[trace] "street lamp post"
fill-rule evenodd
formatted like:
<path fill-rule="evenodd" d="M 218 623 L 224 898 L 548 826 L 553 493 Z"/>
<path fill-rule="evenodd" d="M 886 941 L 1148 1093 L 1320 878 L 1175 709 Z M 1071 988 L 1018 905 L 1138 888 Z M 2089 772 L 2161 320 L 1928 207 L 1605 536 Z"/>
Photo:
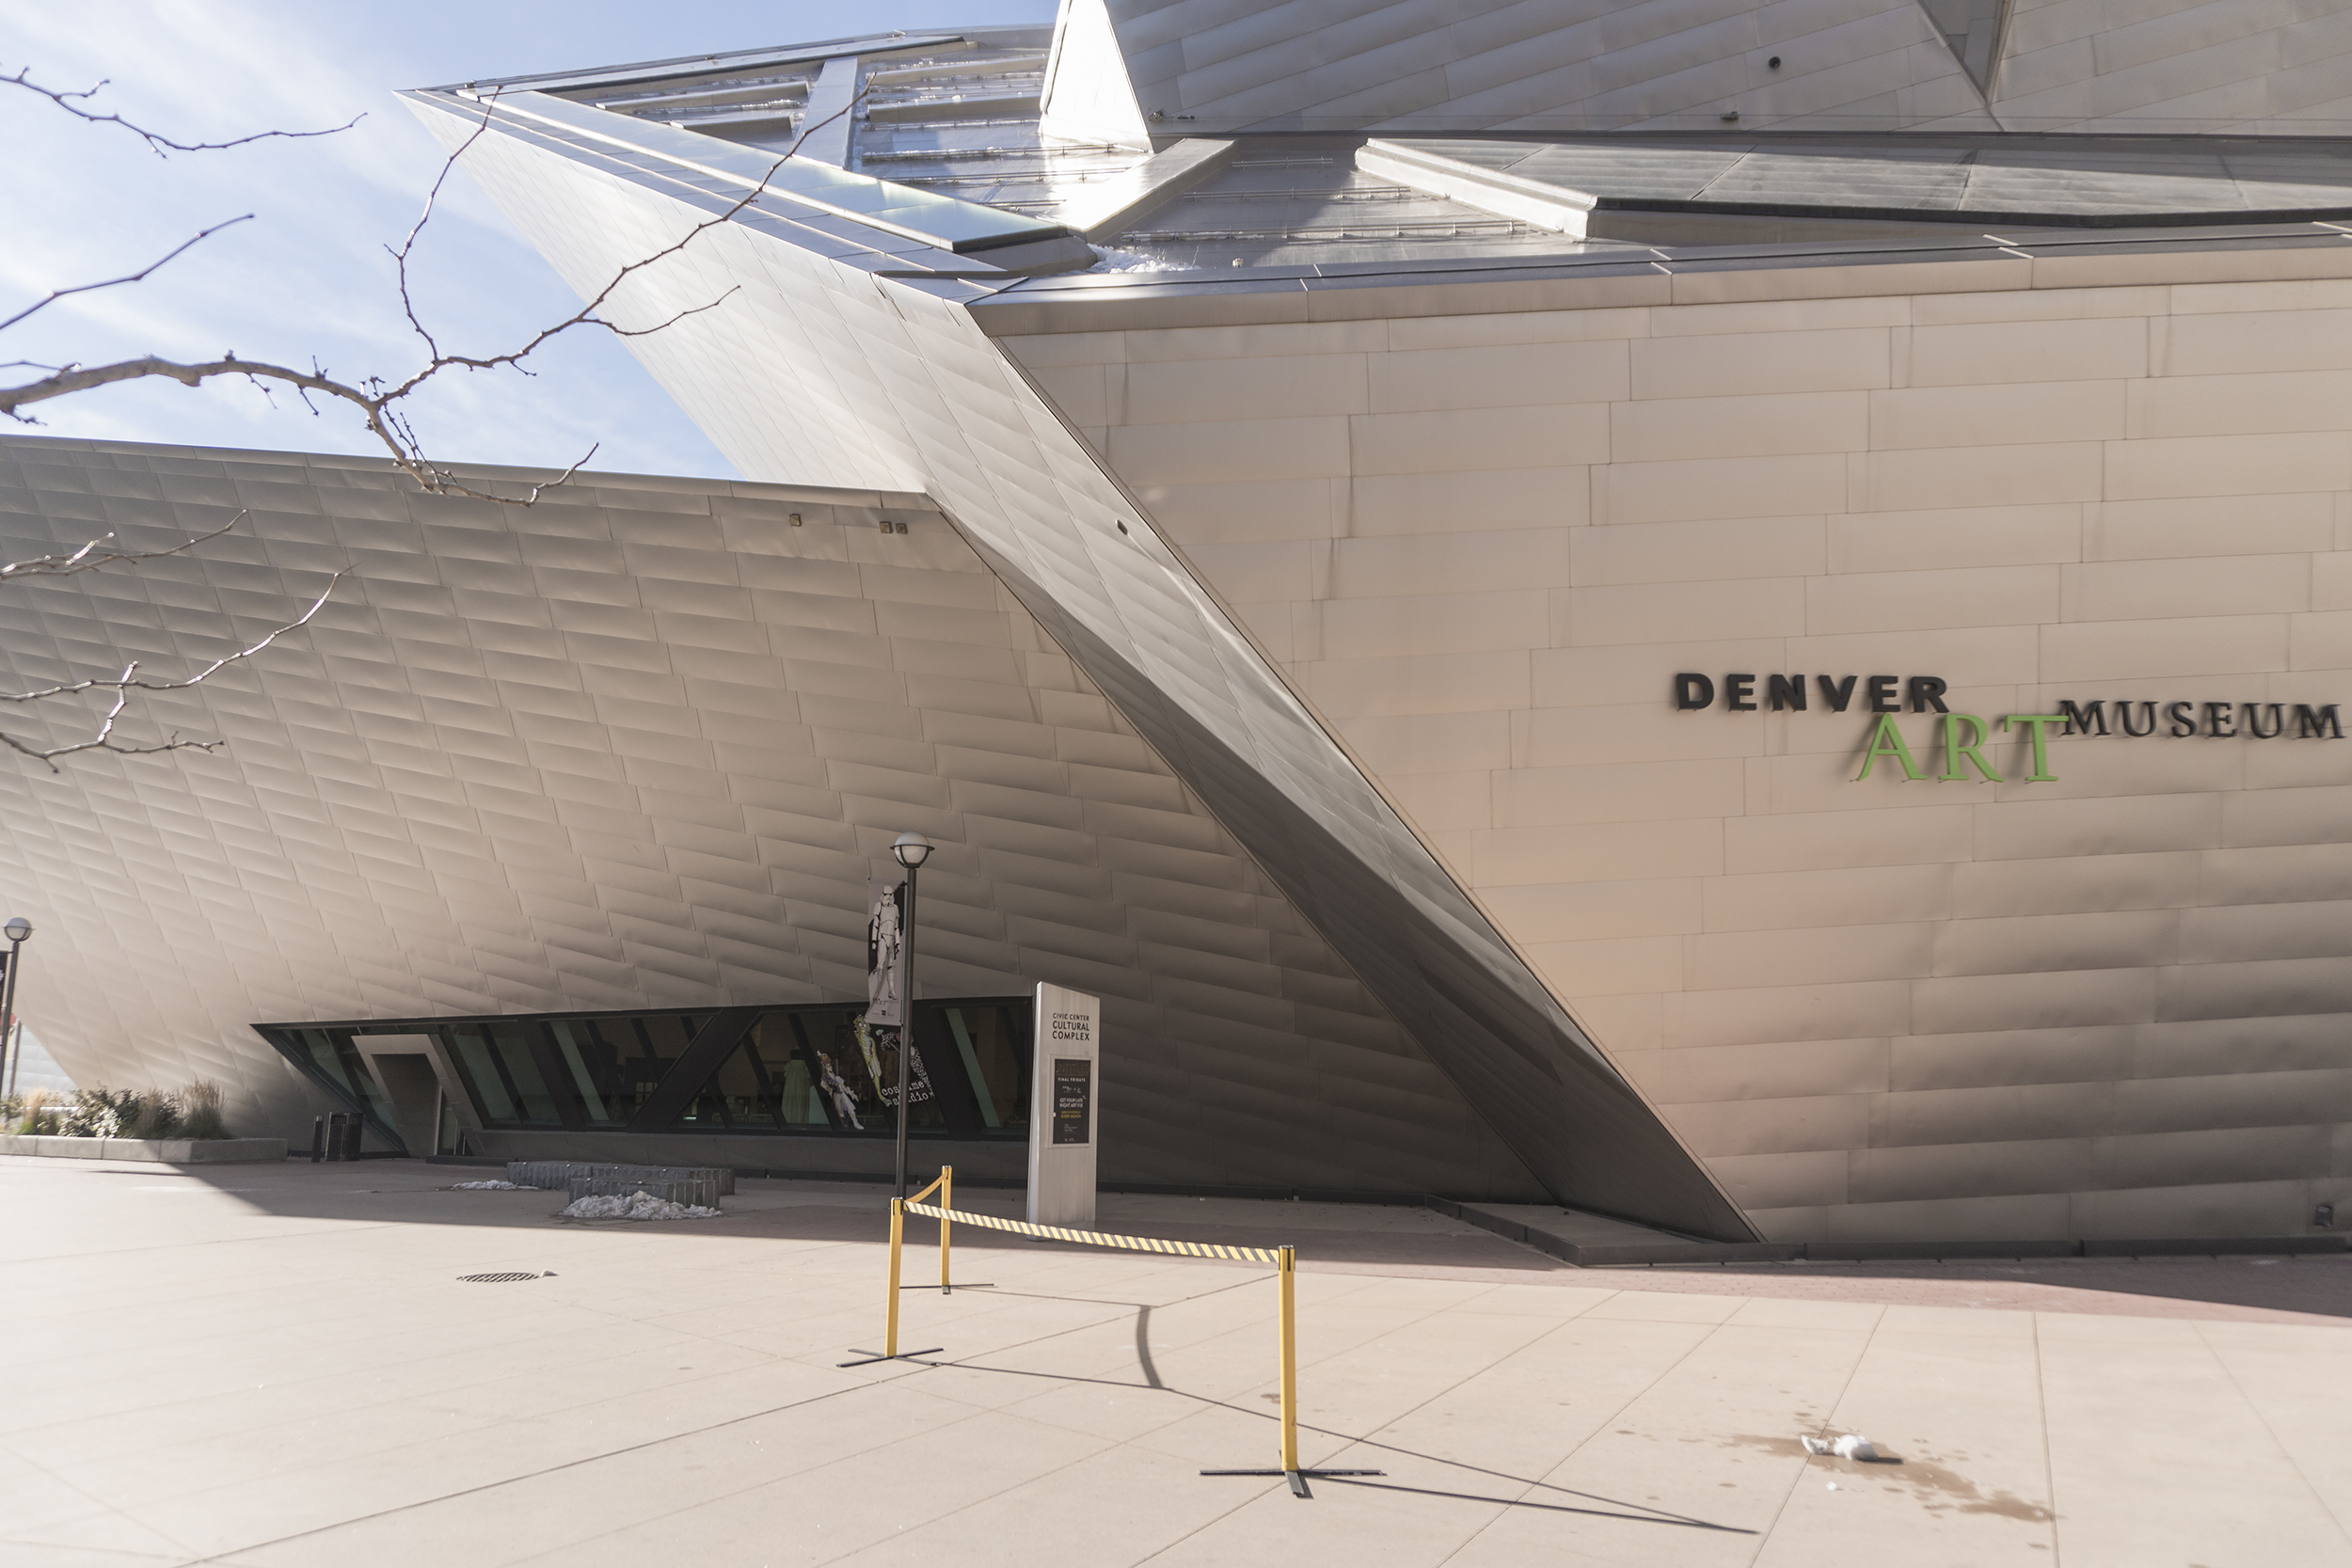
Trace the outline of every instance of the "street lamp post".
<path fill-rule="evenodd" d="M 9 919 L 0 929 L 10 942 L 4 983 L 0 983 L 0 1093 L 11 1095 L 22 1049 L 10 1049 L 16 1042 L 14 1002 L 21 961 L 21 947 L 34 931 L 30 922 L 20 916 Z"/>
<path fill-rule="evenodd" d="M 896 1196 L 904 1200 L 908 1191 L 908 1140 L 910 1076 L 909 1054 L 914 1048 L 915 1019 L 914 986 L 914 953 L 917 872 L 933 847 L 919 832 L 903 832 L 891 847 L 893 855 L 905 870 L 905 897 L 900 922 L 900 942 L 903 970 L 898 993 L 901 1000 L 901 1021 L 898 1060 L 898 1098 L 896 1126 Z"/>

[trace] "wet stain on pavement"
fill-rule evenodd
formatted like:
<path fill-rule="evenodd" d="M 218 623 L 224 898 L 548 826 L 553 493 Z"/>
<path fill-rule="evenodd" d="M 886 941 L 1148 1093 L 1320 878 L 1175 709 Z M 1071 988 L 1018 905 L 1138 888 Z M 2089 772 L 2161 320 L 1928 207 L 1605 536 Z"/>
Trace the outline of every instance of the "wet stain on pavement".
<path fill-rule="evenodd" d="M 1946 1465 L 1927 1460 L 1908 1460 L 1889 1454 L 1876 1461 L 1858 1461 L 1807 1453 L 1797 1438 L 1737 1433 L 1721 1446 L 1745 1448 L 1781 1457 L 1802 1459 L 1814 1467 L 1906 1488 L 1931 1513 L 1990 1515 L 2029 1523 L 2048 1523 L 2055 1517 L 2050 1508 L 1999 1489 L 1989 1490 Z"/>

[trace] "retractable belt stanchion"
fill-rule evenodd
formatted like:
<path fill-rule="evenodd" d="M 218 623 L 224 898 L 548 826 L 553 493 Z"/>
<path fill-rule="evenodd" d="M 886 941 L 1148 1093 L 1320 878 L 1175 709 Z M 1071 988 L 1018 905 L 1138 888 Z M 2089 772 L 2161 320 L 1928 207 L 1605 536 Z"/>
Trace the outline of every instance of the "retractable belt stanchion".
<path fill-rule="evenodd" d="M 1295 1310 L 1295 1247 L 1263 1248 L 1125 1236 L 1034 1224 L 978 1213 L 958 1213 L 952 1208 L 952 1167 L 944 1167 L 938 1179 L 909 1199 L 893 1199 L 890 1229 L 889 1291 L 883 1354 L 839 1364 L 847 1368 L 935 1354 L 937 1349 L 901 1353 L 897 1350 L 904 1220 L 910 1214 L 936 1219 L 940 1226 L 941 1291 L 950 1291 L 948 1270 L 951 1224 L 956 1222 L 1042 1239 L 1153 1253 L 1266 1263 L 1275 1266 L 1278 1285 L 1278 1349 L 1279 1402 L 1279 1467 L 1203 1470 L 1202 1476 L 1284 1477 L 1295 1497 L 1312 1497 L 1307 1481 L 1319 1477 L 1372 1477 L 1384 1475 L 1383 1470 L 1303 1467 L 1298 1457 Z M 923 1202 L 935 1189 L 942 1195 L 939 1206 Z"/>
<path fill-rule="evenodd" d="M 912 1212 L 940 1217 L 941 1231 L 941 1291 L 948 1292 L 948 1210 L 933 1208 L 919 1201 L 934 1191 L 944 1189 L 943 1197 L 951 1205 L 952 1167 L 944 1167 L 940 1176 L 911 1198 L 893 1198 L 891 1208 L 885 1333 L 882 1354 L 838 1364 L 846 1368 L 901 1358 L 898 1349 L 898 1313 L 905 1214 Z M 908 1356 L 933 1354 L 941 1347 L 905 1353 Z"/>

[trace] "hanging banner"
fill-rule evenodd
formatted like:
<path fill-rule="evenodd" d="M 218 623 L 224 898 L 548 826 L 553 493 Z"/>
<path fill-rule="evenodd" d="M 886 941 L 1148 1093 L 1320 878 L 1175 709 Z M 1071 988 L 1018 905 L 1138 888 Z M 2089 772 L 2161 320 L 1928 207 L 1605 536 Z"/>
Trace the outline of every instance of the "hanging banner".
<path fill-rule="evenodd" d="M 895 1108 L 898 1102 L 898 1057 L 907 1012 L 902 992 L 906 981 L 902 918 L 905 883 L 868 880 L 868 1006 L 853 1028 L 866 1070 L 882 1104 Z M 908 1051 L 908 1102 L 915 1105 L 933 1100 L 933 1090 L 918 1048 Z"/>
<path fill-rule="evenodd" d="M 864 1018 L 870 1024 L 897 1026 L 903 1022 L 900 990 L 903 980 L 903 883 L 870 880 L 867 885 L 868 905 L 867 958 L 868 1002 Z"/>
<path fill-rule="evenodd" d="M 1090 1228 L 1095 1222 L 1101 1096 L 1100 999 L 1060 987 L 1039 984 L 1036 995 L 1029 1126 L 1029 1167 L 1027 1218 L 1034 1224 Z"/>
<path fill-rule="evenodd" d="M 882 1104 L 894 1107 L 898 1104 L 898 1055 L 903 1035 L 900 1026 L 874 1025 L 860 1018 L 853 1027 L 866 1069 Z M 919 1049 L 908 1053 L 908 1097 L 910 1104 L 919 1104 L 932 1100 L 933 1092 Z"/>

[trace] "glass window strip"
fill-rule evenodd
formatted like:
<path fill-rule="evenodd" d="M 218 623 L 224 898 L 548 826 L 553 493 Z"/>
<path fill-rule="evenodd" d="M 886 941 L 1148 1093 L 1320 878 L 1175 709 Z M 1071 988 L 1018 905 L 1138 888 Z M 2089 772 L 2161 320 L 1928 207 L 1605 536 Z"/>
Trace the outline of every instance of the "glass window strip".
<path fill-rule="evenodd" d="M 487 1130 L 576 1128 L 585 1132 L 621 1132 L 676 1064 L 710 1011 L 564 1014 L 257 1026 L 257 1030 L 310 1077 L 361 1111 L 389 1138 L 389 1114 L 353 1040 L 360 1034 L 429 1033 L 438 1037 L 481 1124 Z M 852 1031 L 857 1009 L 838 1004 L 766 1007 L 739 1044 L 692 1092 L 668 1132 L 760 1136 L 891 1137 L 895 1116 L 877 1092 Z M 930 1072 L 961 1077 L 935 1084 L 936 1098 L 914 1105 L 911 1135 L 1009 1139 L 1026 1136 L 1030 1008 L 1027 996 L 923 1000 L 919 1035 L 954 1049 L 923 1053 Z M 942 1098 L 966 1091 L 982 1125 L 953 1126 L 943 1114 Z"/>
<path fill-rule="evenodd" d="M 988 1128 L 995 1129 L 1003 1126 L 960 1007 L 947 1007 L 943 1009 L 958 1048 L 983 1121 Z"/>

